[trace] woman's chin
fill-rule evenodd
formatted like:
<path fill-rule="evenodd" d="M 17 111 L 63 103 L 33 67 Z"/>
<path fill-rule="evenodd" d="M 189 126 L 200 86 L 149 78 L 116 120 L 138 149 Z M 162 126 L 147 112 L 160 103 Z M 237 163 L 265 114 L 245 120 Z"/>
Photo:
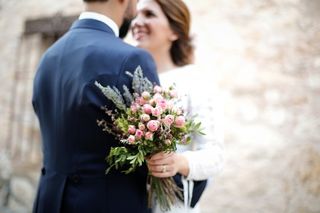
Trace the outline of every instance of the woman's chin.
<path fill-rule="evenodd" d="M 140 48 L 147 49 L 148 49 L 148 45 L 144 42 L 138 41 L 136 43 L 137 45 L 136 46 Z"/>

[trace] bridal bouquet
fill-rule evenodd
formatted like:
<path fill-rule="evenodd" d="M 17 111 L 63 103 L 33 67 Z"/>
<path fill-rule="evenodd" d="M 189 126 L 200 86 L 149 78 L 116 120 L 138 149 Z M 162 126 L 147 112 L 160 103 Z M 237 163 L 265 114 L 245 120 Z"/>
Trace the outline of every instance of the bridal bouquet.
<path fill-rule="evenodd" d="M 193 118 L 188 118 L 182 107 L 178 106 L 179 100 L 175 88 L 172 86 L 166 89 L 156 85 L 154 86 L 148 79 L 144 77 L 140 65 L 133 73 L 127 72 L 127 75 L 132 77 L 132 92 L 124 85 L 122 94 L 117 87 L 103 86 L 95 81 L 95 85 L 100 88 L 104 95 L 115 104 L 116 110 L 110 110 L 105 107 L 102 107 L 108 119 L 97 120 L 98 125 L 102 127 L 104 131 L 114 135 L 120 142 L 120 147 L 112 147 L 106 159 L 109 166 L 106 172 L 108 173 L 111 168 L 120 169 L 127 174 L 134 171 L 145 162 L 145 159 L 158 152 L 175 152 L 177 144 L 188 144 L 193 133 L 203 134 L 200 128 L 202 124 L 194 122 Z M 149 206 L 151 205 L 151 201 L 154 194 L 162 210 L 168 210 L 176 201 L 177 196 L 181 196 L 181 191 L 176 185 L 173 178 L 159 178 L 149 175 Z"/>

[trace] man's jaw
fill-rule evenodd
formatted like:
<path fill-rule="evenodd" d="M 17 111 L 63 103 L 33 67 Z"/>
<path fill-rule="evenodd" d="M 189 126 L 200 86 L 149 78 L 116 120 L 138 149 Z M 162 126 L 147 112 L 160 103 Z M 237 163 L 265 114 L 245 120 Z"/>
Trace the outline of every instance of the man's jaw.
<path fill-rule="evenodd" d="M 126 17 L 123 21 L 123 22 L 119 29 L 119 36 L 120 38 L 124 38 L 127 34 L 130 28 L 132 19 L 128 19 Z"/>

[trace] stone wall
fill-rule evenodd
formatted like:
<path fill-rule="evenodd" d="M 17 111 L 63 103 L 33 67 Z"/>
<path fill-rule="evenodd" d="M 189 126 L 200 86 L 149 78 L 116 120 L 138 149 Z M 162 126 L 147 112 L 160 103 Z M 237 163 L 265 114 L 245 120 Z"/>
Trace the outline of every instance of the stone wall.
<path fill-rule="evenodd" d="M 207 73 L 213 74 L 212 81 L 221 91 L 225 112 L 225 151 L 226 159 L 224 173 L 212 180 L 201 202 L 203 213 L 244 213 L 253 212 L 272 213 L 276 212 L 291 213 L 311 213 L 320 212 L 320 84 L 320 2 L 316 0 L 235 0 L 231 1 L 217 0 L 208 0 L 198 1 L 186 0 L 193 13 L 193 30 L 196 47 L 196 57 L 200 75 Z M 10 151 L 6 149 L 10 124 L 11 100 L 11 92 L 16 83 L 14 75 L 16 69 L 17 51 L 26 19 L 53 16 L 57 13 L 72 15 L 79 13 L 82 9 L 81 0 L 66 0 L 60 1 L 44 0 L 40 1 L 32 0 L 20 1 L 16 0 L 4 1 L 0 0 L 0 49 L 0 115 L 0 207 L 0 212 L 29 212 L 36 188 L 40 155 L 31 163 L 24 163 L 13 158 Z M 29 83 L 24 89 L 30 90 Z"/>
<path fill-rule="evenodd" d="M 317 12 L 320 8 L 320 2 L 315 0 L 307 1 L 290 0 L 266 1 L 208 1 L 201 6 L 195 2 L 191 2 L 194 14 L 200 14 L 194 17 L 194 27 L 197 34 L 198 61 L 216 76 L 216 81 L 224 94 L 225 102 L 225 140 L 226 162 L 225 169 L 222 175 L 212 182 L 202 202 L 205 212 L 267 212 L 301 212 L 305 213 L 320 212 L 320 181 L 319 177 L 320 159 L 320 121 L 319 116 L 320 110 L 320 47 L 320 17 Z"/>

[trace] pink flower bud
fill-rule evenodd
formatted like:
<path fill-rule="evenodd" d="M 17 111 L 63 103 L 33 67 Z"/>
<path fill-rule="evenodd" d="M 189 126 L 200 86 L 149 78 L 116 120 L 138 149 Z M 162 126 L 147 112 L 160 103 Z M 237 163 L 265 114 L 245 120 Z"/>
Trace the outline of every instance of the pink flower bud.
<path fill-rule="evenodd" d="M 176 98 L 178 96 L 177 93 L 177 91 L 175 90 L 170 90 L 169 95 L 171 96 L 169 97 Z"/>
<path fill-rule="evenodd" d="M 134 125 L 129 125 L 128 129 L 128 133 L 131 134 L 135 134 L 136 129 Z"/>
<path fill-rule="evenodd" d="M 149 100 L 149 104 L 152 106 L 155 106 L 156 104 L 155 98 L 154 100 L 153 98 Z"/>
<path fill-rule="evenodd" d="M 146 104 L 146 100 L 142 97 L 138 97 L 137 99 L 137 103 L 142 106 L 142 105 Z"/>
<path fill-rule="evenodd" d="M 170 145 L 171 144 L 171 140 L 167 139 L 166 138 L 165 143 L 166 145 Z"/>
<path fill-rule="evenodd" d="M 165 99 L 163 99 L 158 101 L 157 102 L 157 106 L 161 107 L 164 111 L 167 107 L 167 103 Z"/>
<path fill-rule="evenodd" d="M 149 100 L 151 96 L 149 92 L 145 91 L 140 95 L 146 100 Z"/>
<path fill-rule="evenodd" d="M 137 104 L 135 103 L 133 103 L 130 107 L 130 108 L 133 113 L 137 112 L 138 108 Z"/>
<path fill-rule="evenodd" d="M 149 121 L 150 120 L 150 116 L 147 114 L 142 114 L 141 116 L 141 120 L 145 122 Z"/>
<path fill-rule="evenodd" d="M 172 109 L 173 112 L 177 115 L 181 115 L 182 113 L 182 109 L 178 107 L 175 107 L 175 105 Z"/>
<path fill-rule="evenodd" d="M 181 141 L 181 144 L 187 144 L 187 142 L 188 136 L 184 136 Z"/>
<path fill-rule="evenodd" d="M 138 126 L 138 127 L 141 131 L 145 130 L 146 127 L 145 126 L 143 123 L 139 123 Z"/>
<path fill-rule="evenodd" d="M 138 129 L 138 131 L 137 129 L 135 135 L 136 139 L 141 139 L 141 138 L 143 135 L 143 131 L 142 131 Z"/>
<path fill-rule="evenodd" d="M 153 133 L 151 132 L 146 132 L 145 135 L 145 139 L 148 140 L 153 141 Z"/>
<path fill-rule="evenodd" d="M 182 115 L 183 112 L 182 109 L 178 108 L 176 112 L 177 115 Z"/>
<path fill-rule="evenodd" d="M 185 117 L 183 116 L 178 116 L 177 118 L 176 116 L 175 122 L 175 126 L 179 128 L 183 127 L 185 124 Z"/>
<path fill-rule="evenodd" d="M 170 126 L 174 121 L 174 116 L 172 115 L 166 115 L 164 119 L 163 118 L 163 122 L 166 126 Z"/>
<path fill-rule="evenodd" d="M 152 110 L 153 107 L 149 104 L 144 104 L 143 109 L 144 113 L 149 114 L 151 114 Z"/>
<path fill-rule="evenodd" d="M 157 108 L 152 108 L 152 115 L 156 117 L 160 116 L 162 113 L 162 108 L 160 107 L 155 107 Z"/>
<path fill-rule="evenodd" d="M 132 144 L 135 142 L 135 136 L 131 135 L 130 135 L 127 140 L 128 140 L 129 143 Z"/>
<path fill-rule="evenodd" d="M 170 100 L 168 101 L 167 102 L 167 109 L 170 109 L 171 110 L 174 106 L 173 102 Z"/>
<path fill-rule="evenodd" d="M 157 93 L 161 93 L 162 92 L 162 88 L 160 86 L 156 85 L 154 88 L 154 92 Z"/>
<path fill-rule="evenodd" d="M 147 124 L 147 128 L 152 132 L 154 132 L 158 130 L 159 126 L 159 121 L 155 120 L 150 120 Z"/>
<path fill-rule="evenodd" d="M 153 96 L 153 99 L 157 102 L 163 99 L 163 96 L 161 94 L 157 93 Z"/>

